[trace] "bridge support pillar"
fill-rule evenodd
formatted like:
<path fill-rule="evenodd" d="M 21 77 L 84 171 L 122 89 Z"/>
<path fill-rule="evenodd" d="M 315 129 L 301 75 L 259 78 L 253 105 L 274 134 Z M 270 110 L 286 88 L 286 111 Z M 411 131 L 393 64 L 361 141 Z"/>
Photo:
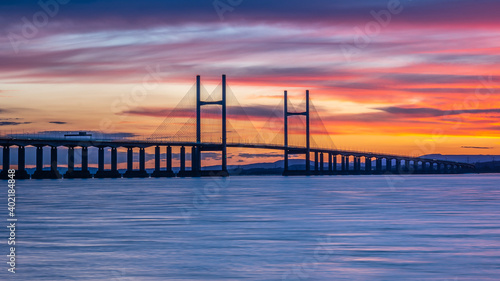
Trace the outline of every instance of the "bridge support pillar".
<path fill-rule="evenodd" d="M 349 174 L 349 169 L 352 167 L 349 167 L 351 163 L 350 156 L 344 156 L 345 160 L 344 159 L 345 163 L 345 167 L 344 171 L 346 175 Z"/>
<path fill-rule="evenodd" d="M 380 158 L 376 158 L 376 172 L 377 174 L 381 174 L 382 172 L 382 159 Z"/>
<path fill-rule="evenodd" d="M 103 147 L 99 147 L 98 150 L 98 172 L 103 172 L 104 170 L 104 149 Z"/>
<path fill-rule="evenodd" d="M 185 147 L 183 147 L 185 146 L 181 147 L 180 156 L 180 169 L 181 171 L 185 171 Z"/>
<path fill-rule="evenodd" d="M 388 173 L 392 173 L 392 159 L 388 158 L 386 158 L 386 170 Z"/>
<path fill-rule="evenodd" d="M 152 174 L 151 177 L 157 178 L 166 177 L 175 177 L 175 175 L 172 171 L 172 165 L 171 167 L 172 159 L 172 155 L 171 146 L 167 147 L 167 169 L 162 171 L 161 166 L 161 150 L 159 146 L 155 146 L 155 170 Z"/>
<path fill-rule="evenodd" d="M 89 171 L 88 168 L 88 148 L 86 147 L 82 147 L 81 152 L 81 170 L 75 170 L 74 164 L 75 160 L 75 151 L 74 147 L 68 147 L 68 169 L 64 176 L 65 179 L 86 178 L 92 178 L 92 176 Z"/>
<path fill-rule="evenodd" d="M 365 173 L 367 174 L 371 174 L 372 172 L 372 162 L 371 157 L 366 157 L 365 155 Z"/>
<path fill-rule="evenodd" d="M 288 150 L 285 146 L 284 155 L 284 170 L 283 175 L 288 175 L 289 167 L 289 158 L 288 160 L 289 155 Z"/>
<path fill-rule="evenodd" d="M 132 172 L 133 170 L 133 148 L 129 148 L 131 147 L 127 148 L 127 172 Z"/>
<path fill-rule="evenodd" d="M 180 150 L 180 170 L 178 174 L 179 177 L 183 177 L 185 173 L 185 148 L 183 145 Z"/>
<path fill-rule="evenodd" d="M 89 172 L 88 167 L 88 147 L 82 147 L 82 161 L 81 159 L 82 165 L 82 172 Z"/>
<path fill-rule="evenodd" d="M 350 168 L 350 156 L 345 156 L 345 174 L 349 174 Z"/>
<path fill-rule="evenodd" d="M 340 165 L 339 169 L 339 173 L 343 173 L 345 170 L 345 159 L 343 155 L 339 155 L 340 159 L 339 160 L 339 165 Z"/>
<path fill-rule="evenodd" d="M 36 171 L 41 172 L 43 169 L 43 147 L 41 146 L 37 146 L 36 149 Z"/>
<path fill-rule="evenodd" d="M 104 152 L 104 148 L 100 146 L 99 150 L 98 161 L 98 170 L 96 174 L 95 173 L 94 178 L 121 178 L 121 174 L 118 172 L 117 165 L 117 152 L 116 148 L 111 148 L 111 170 L 105 170 L 104 161 L 105 157 Z"/>
<path fill-rule="evenodd" d="M 9 179 L 8 175 L 8 171 L 10 168 L 10 150 L 9 146 L 4 146 L 3 149 L 3 161 L 2 170 L 0 174 L 0 179 Z"/>
<path fill-rule="evenodd" d="M 128 149 L 127 147 L 127 170 L 122 177 L 127 178 L 148 178 L 149 176 L 145 169 L 145 152 L 144 148 L 140 148 L 139 157 L 139 170 L 134 170 L 133 167 L 133 148 L 129 147 Z"/>
<path fill-rule="evenodd" d="M 319 161 L 318 152 L 315 152 L 314 155 L 314 171 L 317 172 L 319 171 Z"/>
<path fill-rule="evenodd" d="M 51 147 L 51 153 L 50 170 L 43 170 L 43 147 L 39 146 L 41 147 L 37 147 L 37 169 L 31 178 L 36 179 L 59 179 L 62 177 L 58 171 L 57 168 L 57 147 Z"/>
<path fill-rule="evenodd" d="M 139 157 L 140 170 L 141 172 L 145 172 L 146 171 L 145 164 L 145 150 L 144 148 L 140 148 Z"/>
<path fill-rule="evenodd" d="M 201 158 L 201 153 L 199 153 L 199 148 L 195 146 L 193 146 L 191 150 L 191 173 L 193 177 L 200 177 L 201 175 L 200 171 L 201 169 Z"/>
<path fill-rule="evenodd" d="M 324 155 L 322 151 L 320 154 L 319 166 L 321 174 L 322 173 L 324 172 Z"/>
<path fill-rule="evenodd" d="M 333 167 L 332 172 L 334 174 L 336 174 L 337 170 L 337 155 L 333 155 L 333 162 L 332 160 L 333 164 L 332 162 Z"/>
<path fill-rule="evenodd" d="M 67 162 L 68 160 L 67 167 L 67 173 L 73 173 L 74 171 L 74 160 L 75 160 L 74 156 L 75 152 L 74 147 L 68 147 L 68 157 Z"/>
<path fill-rule="evenodd" d="M 169 146 L 167 148 L 167 160 L 166 158 L 167 166 L 167 172 L 172 172 L 172 148 L 173 147 Z"/>
<path fill-rule="evenodd" d="M 410 160 L 408 159 L 403 160 L 405 161 L 404 169 L 404 173 L 409 173 L 410 171 Z"/>
<path fill-rule="evenodd" d="M 118 172 L 117 165 L 117 148 L 113 147 L 111 150 L 111 171 L 114 172 Z"/>
<path fill-rule="evenodd" d="M 413 171 L 411 172 L 416 173 L 420 173 L 419 168 L 419 161 L 417 160 L 412 160 L 414 161 L 413 164 Z"/>
<path fill-rule="evenodd" d="M 193 174 L 195 174 L 197 169 L 196 166 L 196 152 L 197 154 L 196 148 L 197 147 L 193 146 L 191 148 L 191 170 L 194 177 L 195 175 Z"/>
<path fill-rule="evenodd" d="M 345 157 L 342 155 L 340 155 L 341 159 L 341 166 L 340 168 L 342 173 L 346 172 L 345 171 Z"/>
<path fill-rule="evenodd" d="M 54 174 L 59 175 L 59 179 L 60 177 L 58 170 L 58 152 L 57 147 L 51 147 L 51 170 Z"/>
<path fill-rule="evenodd" d="M 15 179 L 30 179 L 30 175 L 27 172 L 25 168 L 26 159 L 25 152 L 25 147 L 23 146 L 18 146 L 18 168 L 15 174 Z"/>
<path fill-rule="evenodd" d="M 331 174 L 333 173 L 333 166 L 332 157 L 332 153 L 328 153 L 328 173 Z"/>
<path fill-rule="evenodd" d="M 358 169 L 357 165 L 358 163 L 357 159 L 358 160 L 356 156 L 353 156 L 353 168 L 354 174 L 357 174 L 358 173 Z"/>
<path fill-rule="evenodd" d="M 396 159 L 396 174 L 401 174 L 403 173 L 401 165 L 401 159 Z"/>
<path fill-rule="evenodd" d="M 160 170 L 160 162 L 161 164 L 160 159 L 160 148 L 161 147 L 157 146 L 155 148 L 155 172 L 159 172 Z"/>
<path fill-rule="evenodd" d="M 4 146 L 3 149 L 3 171 L 8 171 L 10 168 L 10 147 L 8 146 Z"/>

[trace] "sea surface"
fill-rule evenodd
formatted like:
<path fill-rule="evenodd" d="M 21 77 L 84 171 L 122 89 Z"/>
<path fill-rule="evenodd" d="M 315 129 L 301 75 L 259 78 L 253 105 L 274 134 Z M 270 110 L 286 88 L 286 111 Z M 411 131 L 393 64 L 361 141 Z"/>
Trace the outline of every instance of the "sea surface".
<path fill-rule="evenodd" d="M 7 272 L 7 230 L 5 226 L 0 230 L 2 256 L 0 280 L 289 280 L 500 280 L 500 175 L 488 175 L 449 175 L 292 177 L 267 176 L 259 177 L 232 177 L 225 179 L 134 179 L 30 180 L 17 182 L 16 274 Z M 4 207 L 3 224 L 7 225 L 7 181 L 0 181 Z"/>

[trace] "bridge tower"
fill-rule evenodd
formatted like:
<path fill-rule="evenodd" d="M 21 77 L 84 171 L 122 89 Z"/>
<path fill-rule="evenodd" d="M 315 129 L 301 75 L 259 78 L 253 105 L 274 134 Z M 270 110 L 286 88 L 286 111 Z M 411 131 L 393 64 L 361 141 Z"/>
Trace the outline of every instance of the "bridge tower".
<path fill-rule="evenodd" d="M 310 174 L 310 126 L 309 90 L 306 91 L 306 112 L 288 112 L 288 95 L 287 91 L 284 91 L 284 171 L 283 175 L 306 174 L 306 175 Z M 288 116 L 306 116 L 306 149 L 290 149 L 288 143 Z M 305 171 L 293 171 L 293 172 L 289 170 L 289 154 L 305 154 L 306 158 L 306 164 Z"/>
<path fill-rule="evenodd" d="M 227 111 L 226 109 L 227 101 L 226 97 L 227 89 L 226 75 L 222 75 L 222 96 L 221 100 L 215 101 L 201 101 L 201 77 L 198 75 L 196 79 L 196 146 L 193 147 L 192 152 L 192 169 L 191 173 L 187 172 L 183 172 L 188 176 L 228 176 L 227 165 Z M 222 108 L 222 113 L 221 115 L 222 123 L 221 144 L 213 145 L 202 144 L 201 119 L 201 107 L 209 105 L 220 105 Z M 221 171 L 202 171 L 201 162 L 201 155 L 203 151 L 216 152 L 220 151 L 222 154 L 221 167 Z"/>

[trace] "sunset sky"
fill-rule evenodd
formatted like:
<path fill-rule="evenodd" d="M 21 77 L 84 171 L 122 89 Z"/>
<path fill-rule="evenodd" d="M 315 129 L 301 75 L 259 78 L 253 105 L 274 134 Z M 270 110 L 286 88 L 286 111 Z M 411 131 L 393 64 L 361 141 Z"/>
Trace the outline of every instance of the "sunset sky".
<path fill-rule="evenodd" d="M 57 0 L 24 1 L 2 1 L 0 7 L 0 132 L 90 130 L 108 133 L 129 133 L 149 136 L 162 123 L 169 111 L 177 105 L 194 84 L 196 75 L 201 75 L 208 92 L 216 88 L 222 74 L 226 74 L 232 90 L 249 114 L 262 122 L 262 112 L 251 108 L 275 108 L 280 104 L 284 90 L 288 90 L 294 100 L 301 101 L 306 89 L 311 90 L 311 97 L 336 146 L 341 148 L 405 154 L 421 153 L 464 154 L 500 154 L 500 1 L 494 0 L 348 0 L 275 1 L 251 0 L 197 0 L 185 1 L 147 0 L 139 1 L 115 0 L 107 1 Z"/>

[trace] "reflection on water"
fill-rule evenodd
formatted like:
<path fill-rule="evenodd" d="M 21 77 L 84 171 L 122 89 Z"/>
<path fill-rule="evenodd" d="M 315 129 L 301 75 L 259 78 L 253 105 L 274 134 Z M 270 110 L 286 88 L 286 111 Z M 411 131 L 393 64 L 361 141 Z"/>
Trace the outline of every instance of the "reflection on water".
<path fill-rule="evenodd" d="M 0 274 L 0 279 L 27 280 L 337 280 L 498 280 L 500 273 L 500 175 L 459 175 L 455 176 L 407 176 L 393 188 L 383 176 L 301 177 L 233 177 L 226 180 L 198 179 L 144 179 L 33 181 L 19 182 L 17 209 L 18 218 L 17 271 L 15 278 L 4 268 Z M 2 252 L 7 253 L 7 244 L 2 242 Z M 6 238 L 7 231 L 2 227 L 1 235 Z"/>

